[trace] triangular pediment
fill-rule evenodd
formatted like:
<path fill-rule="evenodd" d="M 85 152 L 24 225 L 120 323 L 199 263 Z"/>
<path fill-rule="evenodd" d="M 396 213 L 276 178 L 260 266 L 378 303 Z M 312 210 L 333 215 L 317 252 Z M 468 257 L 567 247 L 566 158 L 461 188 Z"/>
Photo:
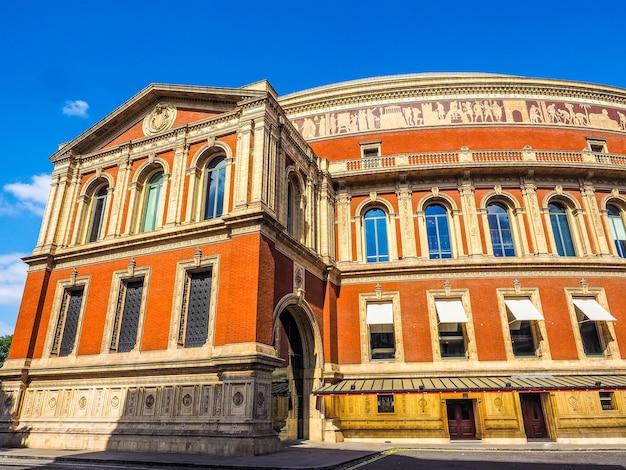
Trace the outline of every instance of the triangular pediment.
<path fill-rule="evenodd" d="M 73 140 L 62 146 L 50 158 L 53 162 L 70 152 L 79 155 L 85 155 L 107 148 L 112 148 L 125 143 L 155 136 L 169 131 L 178 127 L 212 118 L 223 114 L 235 112 L 243 102 L 252 99 L 258 99 L 270 94 L 276 97 L 276 93 L 267 81 L 262 81 L 239 88 L 224 88 L 175 85 L 151 84 Z"/>

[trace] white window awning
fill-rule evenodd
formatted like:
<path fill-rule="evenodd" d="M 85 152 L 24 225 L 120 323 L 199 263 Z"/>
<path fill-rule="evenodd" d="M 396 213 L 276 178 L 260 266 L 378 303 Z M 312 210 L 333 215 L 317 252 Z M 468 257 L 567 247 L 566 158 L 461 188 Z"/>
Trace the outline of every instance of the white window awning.
<path fill-rule="evenodd" d="M 393 324 L 393 305 L 390 301 L 386 303 L 367 303 L 367 316 L 366 321 L 368 325 L 373 324 Z"/>
<path fill-rule="evenodd" d="M 542 315 L 528 298 L 524 298 L 522 299 L 505 299 L 505 304 L 511 314 L 512 314 L 516 321 L 523 321 L 542 320 L 544 319 Z"/>
<path fill-rule="evenodd" d="M 587 298 L 576 298 L 572 300 L 574 304 L 590 321 L 616 321 L 616 318 L 614 317 L 599 304 L 595 299 Z"/>
<path fill-rule="evenodd" d="M 462 303 L 460 300 L 436 300 L 435 305 L 439 320 L 440 323 L 467 323 L 468 319 Z"/>

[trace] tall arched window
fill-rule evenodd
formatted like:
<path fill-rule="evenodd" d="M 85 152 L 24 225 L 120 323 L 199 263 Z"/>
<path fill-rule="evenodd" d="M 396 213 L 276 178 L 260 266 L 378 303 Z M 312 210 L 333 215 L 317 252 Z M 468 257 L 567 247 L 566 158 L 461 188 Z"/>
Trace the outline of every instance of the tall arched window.
<path fill-rule="evenodd" d="M 294 177 L 288 179 L 287 192 L 287 231 L 295 238 L 301 241 L 302 235 L 303 216 L 302 209 L 302 194 L 299 181 Z"/>
<path fill-rule="evenodd" d="M 575 252 L 570 229 L 567 212 L 566 208 L 562 205 L 557 203 L 550 203 L 548 207 L 555 243 L 557 251 L 560 256 L 575 256 Z"/>
<path fill-rule="evenodd" d="M 450 234 L 448 220 L 448 215 L 446 209 L 442 206 L 438 204 L 429 205 L 425 210 L 425 217 L 429 254 L 430 259 L 440 259 L 452 257 Z"/>
<path fill-rule="evenodd" d="M 102 236 L 104 221 L 104 216 L 108 191 L 108 186 L 103 184 L 92 197 L 91 214 L 88 236 L 88 242 L 93 242 L 99 240 Z"/>
<path fill-rule="evenodd" d="M 160 219 L 163 204 L 161 194 L 163 183 L 163 172 L 158 172 L 152 176 L 146 186 L 145 191 L 144 211 L 141 228 L 142 232 L 148 232 L 153 230 L 160 225 Z"/>
<path fill-rule="evenodd" d="M 204 219 L 210 219 L 219 217 L 223 214 L 226 168 L 226 161 L 224 157 L 220 157 L 212 160 L 207 167 L 206 172 L 205 200 L 204 211 Z"/>
<path fill-rule="evenodd" d="M 367 262 L 374 262 L 389 261 L 389 254 L 387 230 L 387 218 L 385 212 L 379 208 L 374 208 L 367 211 L 364 216 L 364 228 L 365 236 L 366 258 Z"/>
<path fill-rule="evenodd" d="M 607 211 L 612 234 L 618 255 L 621 257 L 626 258 L 626 230 L 621 211 L 615 206 L 611 205 L 607 205 Z"/>
<path fill-rule="evenodd" d="M 515 252 L 508 211 L 501 203 L 492 203 L 487 206 L 487 214 L 490 233 L 494 255 L 498 257 L 506 257 L 515 256 Z"/>

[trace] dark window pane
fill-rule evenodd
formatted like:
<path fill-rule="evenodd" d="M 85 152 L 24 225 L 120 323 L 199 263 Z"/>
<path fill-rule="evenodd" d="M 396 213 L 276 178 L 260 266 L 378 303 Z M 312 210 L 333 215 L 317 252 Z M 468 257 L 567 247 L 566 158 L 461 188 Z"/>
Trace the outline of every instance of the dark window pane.
<path fill-rule="evenodd" d="M 599 392 L 600 399 L 602 410 L 611 410 L 615 409 L 615 408 L 613 404 L 613 392 Z"/>
<path fill-rule="evenodd" d="M 461 323 L 452 324 L 448 323 L 443 323 L 439 325 L 439 333 L 440 353 L 442 358 L 453 358 L 466 357 L 466 353 L 464 331 L 463 324 Z"/>
<path fill-rule="evenodd" d="M 132 350 L 136 344 L 143 287 L 143 280 L 126 283 L 124 306 L 121 322 L 119 338 L 117 349 L 118 352 L 127 352 Z"/>
<path fill-rule="evenodd" d="M 65 322 L 61 344 L 59 350 L 59 356 L 68 356 L 73 351 L 76 338 L 80 313 L 82 304 L 83 290 L 73 290 L 69 292 L 69 301 L 65 318 Z"/>
<path fill-rule="evenodd" d="M 395 339 L 393 325 L 391 324 L 370 324 L 370 341 L 371 359 L 395 359 Z"/>
<path fill-rule="evenodd" d="M 603 355 L 604 352 L 602 346 L 597 326 L 595 321 L 584 321 L 578 325 L 580 325 L 580 332 L 584 350 L 586 355 L 594 356 Z"/>
<path fill-rule="evenodd" d="M 535 356 L 536 354 L 536 350 L 532 330 L 532 325 L 530 321 L 516 321 L 511 324 L 510 332 L 513 352 L 516 357 Z M 519 325 L 519 329 L 514 328 Z"/>
<path fill-rule="evenodd" d="M 211 271 L 205 271 L 203 272 L 193 273 L 191 277 L 185 338 L 184 347 L 188 348 L 199 347 L 203 346 L 206 342 L 208 337 L 208 328 L 211 290 Z"/>
<path fill-rule="evenodd" d="M 378 413 L 394 413 L 394 395 L 377 395 L 378 409 Z"/>

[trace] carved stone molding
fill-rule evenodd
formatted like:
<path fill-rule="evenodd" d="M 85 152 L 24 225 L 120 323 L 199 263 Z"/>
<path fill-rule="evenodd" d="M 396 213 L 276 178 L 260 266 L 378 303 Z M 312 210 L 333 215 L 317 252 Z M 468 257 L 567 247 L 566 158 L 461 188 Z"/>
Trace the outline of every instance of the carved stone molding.
<path fill-rule="evenodd" d="M 175 107 L 169 104 L 158 103 L 155 107 L 144 119 L 143 124 L 143 129 L 144 135 L 149 136 L 155 135 L 169 130 L 172 126 L 176 117 L 177 111 Z"/>

